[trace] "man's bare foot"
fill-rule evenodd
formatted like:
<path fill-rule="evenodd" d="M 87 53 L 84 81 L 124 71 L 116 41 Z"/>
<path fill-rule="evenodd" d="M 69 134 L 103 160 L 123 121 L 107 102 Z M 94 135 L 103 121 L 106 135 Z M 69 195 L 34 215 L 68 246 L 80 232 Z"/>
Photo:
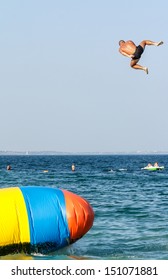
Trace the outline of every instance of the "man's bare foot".
<path fill-rule="evenodd" d="M 147 73 L 145 74 L 148 74 L 148 68 L 146 67 L 145 66 L 143 70 Z"/>
<path fill-rule="evenodd" d="M 159 46 L 163 44 L 163 41 L 159 41 L 156 45 L 157 46 Z"/>

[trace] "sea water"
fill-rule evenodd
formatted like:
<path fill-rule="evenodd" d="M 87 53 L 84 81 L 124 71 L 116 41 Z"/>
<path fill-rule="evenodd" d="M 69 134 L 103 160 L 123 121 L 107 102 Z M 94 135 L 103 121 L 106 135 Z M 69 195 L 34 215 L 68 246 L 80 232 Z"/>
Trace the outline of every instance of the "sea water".
<path fill-rule="evenodd" d="M 93 226 L 86 235 L 75 243 L 67 247 L 47 255 L 34 254 L 34 255 L 17 254 L 1 256 L 0 259 L 32 259 L 49 260 L 62 259 L 123 260 L 147 259 L 168 260 L 168 155 L 85 155 L 37 156 L 24 155 L 26 156 L 0 156 L 0 188 L 15 186 L 50 186 L 67 190 L 81 196 L 87 200 L 93 208 L 95 215 Z M 164 170 L 156 171 L 141 170 L 149 163 L 157 162 L 164 167 Z M 11 165 L 12 170 L 8 171 L 6 169 L 7 165 Z M 72 172 L 71 167 L 74 163 L 76 171 Z"/>

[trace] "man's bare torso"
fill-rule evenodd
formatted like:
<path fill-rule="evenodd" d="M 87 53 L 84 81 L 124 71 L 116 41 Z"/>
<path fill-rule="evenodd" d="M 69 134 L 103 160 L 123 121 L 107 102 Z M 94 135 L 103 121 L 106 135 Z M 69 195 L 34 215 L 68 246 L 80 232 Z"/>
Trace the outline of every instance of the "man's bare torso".
<path fill-rule="evenodd" d="M 129 41 L 124 42 L 120 47 L 119 50 L 124 52 L 128 54 L 129 55 L 134 54 L 136 49 L 136 44 L 135 46 L 134 42 L 129 40 Z"/>

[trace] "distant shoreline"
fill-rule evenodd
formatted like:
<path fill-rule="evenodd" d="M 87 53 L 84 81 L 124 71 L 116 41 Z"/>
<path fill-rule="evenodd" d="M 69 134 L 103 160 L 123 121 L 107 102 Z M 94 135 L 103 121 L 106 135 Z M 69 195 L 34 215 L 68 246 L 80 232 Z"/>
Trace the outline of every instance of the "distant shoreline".
<path fill-rule="evenodd" d="M 73 152 L 64 152 L 46 151 L 7 151 L 0 151 L 0 156 L 38 156 L 76 156 L 80 155 L 84 156 L 84 155 L 88 156 L 89 155 L 93 155 L 98 156 L 98 155 L 102 156 L 109 155 L 168 155 L 168 152 L 162 152 L 156 151 L 158 152 L 149 151 L 135 152 L 137 151 L 129 152 Z"/>

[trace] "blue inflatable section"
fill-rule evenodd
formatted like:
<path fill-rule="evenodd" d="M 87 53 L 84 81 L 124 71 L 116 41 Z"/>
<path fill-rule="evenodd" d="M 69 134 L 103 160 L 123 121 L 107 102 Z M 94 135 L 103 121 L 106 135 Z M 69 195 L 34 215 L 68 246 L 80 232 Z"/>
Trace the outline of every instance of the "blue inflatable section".
<path fill-rule="evenodd" d="M 58 189 L 45 187 L 40 187 L 40 193 L 37 186 L 36 188 L 27 186 L 25 187 L 20 187 L 25 200 L 27 210 L 29 219 L 31 244 L 33 245 L 45 243 L 49 242 L 55 244 L 58 248 L 61 243 L 61 247 L 69 244 L 70 233 L 69 232 L 66 216 L 65 200 L 64 195 L 62 191 Z"/>

